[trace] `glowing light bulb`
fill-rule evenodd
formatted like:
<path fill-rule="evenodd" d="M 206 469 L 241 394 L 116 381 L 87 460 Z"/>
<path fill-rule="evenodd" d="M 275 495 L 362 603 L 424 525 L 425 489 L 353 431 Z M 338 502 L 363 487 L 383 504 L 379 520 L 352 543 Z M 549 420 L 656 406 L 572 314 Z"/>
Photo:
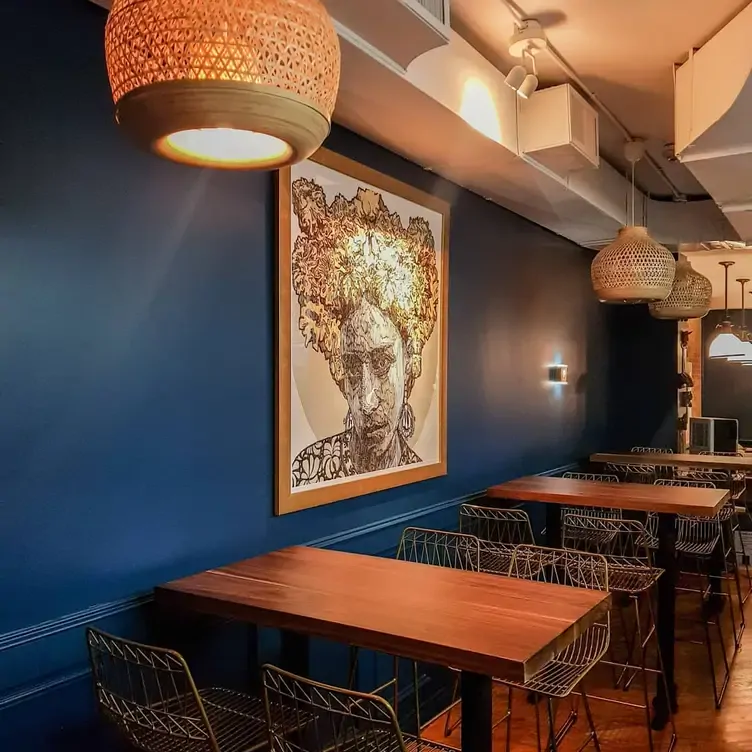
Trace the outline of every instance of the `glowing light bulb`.
<path fill-rule="evenodd" d="M 161 139 L 156 145 L 156 151 L 169 158 L 195 165 L 234 169 L 243 169 L 251 167 L 272 167 L 288 159 L 292 151 L 291 146 L 281 139 L 264 133 L 228 128 L 200 128 L 175 132 Z"/>

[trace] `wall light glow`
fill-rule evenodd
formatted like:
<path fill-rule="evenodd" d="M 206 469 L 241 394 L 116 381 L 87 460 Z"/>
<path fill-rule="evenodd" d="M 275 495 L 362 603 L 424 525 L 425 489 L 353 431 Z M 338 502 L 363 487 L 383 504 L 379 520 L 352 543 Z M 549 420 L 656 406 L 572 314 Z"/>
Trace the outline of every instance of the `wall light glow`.
<path fill-rule="evenodd" d="M 471 127 L 498 143 L 501 143 L 501 128 L 498 113 L 494 99 L 487 85 L 477 78 L 471 77 L 466 80 L 463 89 L 462 99 L 459 114 Z"/>

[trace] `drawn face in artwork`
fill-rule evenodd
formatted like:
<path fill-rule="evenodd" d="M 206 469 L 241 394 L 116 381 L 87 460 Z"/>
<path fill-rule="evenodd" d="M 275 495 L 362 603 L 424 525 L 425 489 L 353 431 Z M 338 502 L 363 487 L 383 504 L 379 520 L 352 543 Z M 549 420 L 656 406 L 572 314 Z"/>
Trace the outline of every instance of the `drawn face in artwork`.
<path fill-rule="evenodd" d="M 396 449 L 396 433 L 405 396 L 405 351 L 400 333 L 390 319 L 364 298 L 343 324 L 341 336 L 342 358 L 344 373 L 343 391 L 352 417 L 356 448 L 354 459 L 367 465 L 382 464 L 377 461 Z"/>

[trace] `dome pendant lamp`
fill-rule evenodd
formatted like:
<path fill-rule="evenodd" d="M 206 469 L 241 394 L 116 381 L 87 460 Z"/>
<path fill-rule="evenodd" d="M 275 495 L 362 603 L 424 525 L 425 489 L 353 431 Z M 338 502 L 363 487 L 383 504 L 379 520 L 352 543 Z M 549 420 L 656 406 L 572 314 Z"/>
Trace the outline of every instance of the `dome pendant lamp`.
<path fill-rule="evenodd" d="M 708 357 L 714 359 L 736 357 L 745 355 L 744 349 L 742 343 L 735 334 L 734 328 L 729 318 L 728 305 L 728 271 L 730 266 L 734 265 L 734 261 L 722 261 L 718 263 L 725 268 L 725 314 L 724 319 L 716 328 L 716 332 L 709 348 Z"/>
<path fill-rule="evenodd" d="M 114 0 L 105 31 L 105 52 L 117 123 L 141 146 L 166 158 L 193 165 L 234 169 L 276 169 L 304 160 L 319 148 L 329 132 L 339 84 L 340 56 L 338 36 L 321 0 Z"/>
<path fill-rule="evenodd" d="M 643 141 L 631 141 L 625 145 L 625 154 L 632 167 L 631 194 L 631 225 L 620 228 L 616 239 L 597 254 L 591 265 L 591 279 L 594 291 L 600 301 L 604 303 L 629 304 L 648 303 L 663 300 L 670 295 L 675 275 L 676 263 L 671 252 L 650 237 L 646 227 L 635 225 L 635 164 L 644 155 L 645 147 Z"/>
<path fill-rule="evenodd" d="M 712 284 L 708 278 L 693 269 L 689 261 L 682 257 L 677 263 L 675 277 L 670 295 L 663 300 L 649 304 L 650 314 L 655 318 L 665 320 L 685 320 L 704 317 L 709 313 L 712 296 Z"/>

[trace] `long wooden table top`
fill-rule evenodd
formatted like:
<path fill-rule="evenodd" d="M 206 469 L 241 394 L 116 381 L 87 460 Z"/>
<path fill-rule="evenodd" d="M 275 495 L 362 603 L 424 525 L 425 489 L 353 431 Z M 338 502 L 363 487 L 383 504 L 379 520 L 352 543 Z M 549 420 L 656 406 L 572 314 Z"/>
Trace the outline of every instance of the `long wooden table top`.
<path fill-rule="evenodd" d="M 607 593 L 315 548 L 292 547 L 169 583 L 156 589 L 157 602 L 166 606 L 183 608 L 297 632 L 514 681 L 524 681 L 604 614 L 611 600 Z"/>
<path fill-rule="evenodd" d="M 752 452 L 747 456 L 725 456 L 682 453 L 667 454 L 661 453 L 597 453 L 590 456 L 591 462 L 596 463 L 631 464 L 645 464 L 665 466 L 684 467 L 688 466 L 713 470 L 713 469 L 731 471 L 752 471 Z"/>
<path fill-rule="evenodd" d="M 570 479 L 558 477 L 530 476 L 506 482 L 488 489 L 486 494 L 490 497 L 519 501 L 536 501 L 575 506 L 596 506 L 648 512 L 658 512 L 702 516 L 714 516 L 731 496 L 727 489 L 713 489 L 678 487 L 630 483 L 610 483 Z"/>

